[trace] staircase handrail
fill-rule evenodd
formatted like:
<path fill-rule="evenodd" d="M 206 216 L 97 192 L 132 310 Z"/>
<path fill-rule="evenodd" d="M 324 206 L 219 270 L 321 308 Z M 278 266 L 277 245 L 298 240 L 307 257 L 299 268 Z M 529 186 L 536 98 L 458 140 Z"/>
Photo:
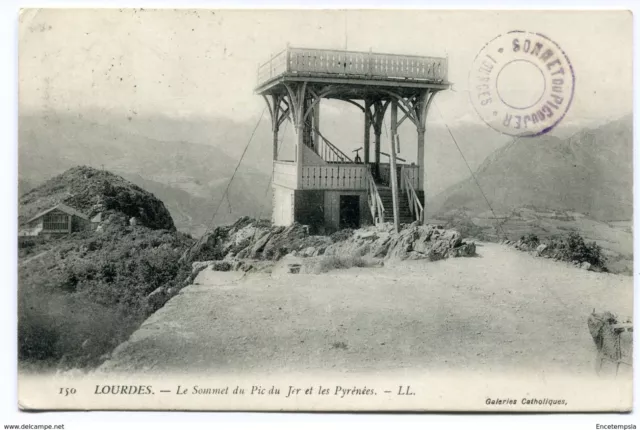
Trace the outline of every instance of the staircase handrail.
<path fill-rule="evenodd" d="M 377 224 L 384 221 L 385 217 L 384 213 L 385 211 L 383 204 L 373 177 L 370 168 L 366 168 L 367 175 L 367 194 L 369 206 L 372 216 L 374 224 Z"/>
<path fill-rule="evenodd" d="M 424 211 L 423 206 L 419 199 L 417 194 L 405 169 L 402 169 L 402 175 L 401 173 L 402 183 L 402 188 L 406 189 L 407 196 L 409 203 L 409 208 L 412 215 L 415 220 L 422 222 L 423 220 L 423 215 Z"/>
<path fill-rule="evenodd" d="M 338 161 L 342 162 L 346 162 L 353 163 L 353 161 L 343 152 L 333 144 L 324 136 L 320 132 L 316 127 L 314 130 L 321 139 L 325 145 L 329 148 L 332 154 L 336 157 Z M 320 152 L 319 148 L 316 148 L 316 154 L 327 161 L 334 161 L 332 160 L 326 160 Z"/>

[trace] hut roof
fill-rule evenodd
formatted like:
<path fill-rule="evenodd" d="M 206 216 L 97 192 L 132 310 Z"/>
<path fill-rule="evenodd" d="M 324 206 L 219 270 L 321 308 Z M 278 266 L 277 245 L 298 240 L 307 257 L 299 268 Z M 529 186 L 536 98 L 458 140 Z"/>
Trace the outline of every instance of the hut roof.
<path fill-rule="evenodd" d="M 88 220 L 88 216 L 80 212 L 75 209 L 64 204 L 60 203 L 38 214 L 27 221 L 29 223 L 40 218 L 45 215 L 55 210 L 59 210 L 66 213 L 70 215 L 76 216 L 83 219 Z"/>

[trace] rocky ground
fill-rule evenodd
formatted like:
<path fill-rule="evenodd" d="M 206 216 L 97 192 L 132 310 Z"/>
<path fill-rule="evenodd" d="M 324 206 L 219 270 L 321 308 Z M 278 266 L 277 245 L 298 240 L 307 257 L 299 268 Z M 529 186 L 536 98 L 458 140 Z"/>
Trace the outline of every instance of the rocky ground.
<path fill-rule="evenodd" d="M 210 375 L 217 373 L 326 370 L 344 372 L 413 370 L 492 372 L 515 371 L 538 375 L 558 372 L 592 376 L 595 347 L 587 326 L 587 318 L 594 308 L 624 315 L 632 315 L 633 285 L 630 277 L 581 270 L 568 263 L 535 257 L 502 244 L 480 243 L 474 258 L 450 258 L 437 261 L 388 259 L 381 268 L 354 268 L 316 275 L 267 273 L 218 272 L 208 268 L 200 272 L 194 284 L 184 289 L 151 317 L 123 344 L 119 346 L 99 371 L 148 373 L 167 372 L 191 374 L 203 371 Z"/>
<path fill-rule="evenodd" d="M 355 230 L 342 230 L 330 236 L 318 236 L 310 235 L 307 226 L 296 224 L 286 227 L 272 226 L 268 223 L 246 217 L 229 226 L 218 227 L 201 238 L 196 245 L 183 256 L 183 260 L 193 262 L 194 273 L 208 266 L 218 271 L 238 270 L 249 271 L 255 269 L 262 271 L 272 265 L 263 262 L 275 262 L 286 256 L 292 256 L 304 258 L 325 257 L 345 259 L 361 258 L 371 260 L 414 260 L 425 259 L 431 261 L 452 257 L 475 256 L 475 242 L 463 239 L 459 232 L 436 225 L 420 225 L 416 223 L 402 226 L 401 232 L 396 233 L 390 223 L 374 226 L 370 226 Z"/>

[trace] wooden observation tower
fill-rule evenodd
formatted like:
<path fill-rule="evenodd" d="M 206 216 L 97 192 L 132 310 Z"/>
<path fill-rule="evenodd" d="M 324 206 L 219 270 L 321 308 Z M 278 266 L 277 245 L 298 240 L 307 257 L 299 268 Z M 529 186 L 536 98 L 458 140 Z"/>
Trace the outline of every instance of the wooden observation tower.
<path fill-rule="evenodd" d="M 393 221 L 398 229 L 400 223 L 424 220 L 424 154 L 426 117 L 436 92 L 450 88 L 447 78 L 447 58 L 442 58 L 288 47 L 259 67 L 256 93 L 265 97 L 271 117 L 273 134 L 273 208 L 272 221 L 277 225 L 289 225 L 295 221 L 308 225 L 317 232 L 329 232 L 344 228 L 356 228 L 363 224 Z M 319 127 L 322 99 L 335 99 L 357 106 L 364 114 L 364 151 L 362 159 L 355 161 L 324 137 Z M 408 118 L 417 128 L 417 164 L 404 164 L 396 157 L 397 127 Z M 295 128 L 296 143 L 295 160 L 278 160 L 278 141 L 279 131 L 284 120 L 289 120 Z M 383 122 L 386 111 L 390 109 L 390 154 L 381 153 L 380 147 Z M 389 156 L 389 163 L 381 163 L 380 154 Z M 373 156 L 370 143 L 372 127 L 374 136 Z"/>

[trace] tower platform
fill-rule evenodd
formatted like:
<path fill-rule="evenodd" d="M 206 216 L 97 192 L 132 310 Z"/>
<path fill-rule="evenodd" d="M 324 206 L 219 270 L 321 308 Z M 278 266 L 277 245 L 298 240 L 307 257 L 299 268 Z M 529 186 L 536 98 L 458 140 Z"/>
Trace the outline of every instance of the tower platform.
<path fill-rule="evenodd" d="M 258 67 L 255 92 L 265 99 L 271 116 L 273 135 L 274 188 L 273 223 L 286 226 L 295 221 L 310 225 L 314 230 L 323 231 L 357 227 L 362 224 L 384 222 L 392 218 L 397 225 L 400 220 L 424 220 L 424 143 L 427 112 L 436 93 L 450 87 L 447 77 L 447 58 L 437 57 L 288 47 Z M 353 160 L 320 133 L 320 104 L 323 99 L 341 100 L 358 107 L 364 113 L 364 131 L 363 160 Z M 395 153 L 398 126 L 408 118 L 417 127 L 417 163 L 407 164 L 399 163 Z M 288 119 L 296 129 L 296 160 L 278 160 L 278 137 L 280 125 Z M 381 163 L 381 134 L 385 115 L 389 107 L 391 120 L 389 163 Z M 374 132 L 373 158 L 371 153 L 370 136 L 372 127 Z M 398 111 L 403 115 L 399 120 Z"/>

